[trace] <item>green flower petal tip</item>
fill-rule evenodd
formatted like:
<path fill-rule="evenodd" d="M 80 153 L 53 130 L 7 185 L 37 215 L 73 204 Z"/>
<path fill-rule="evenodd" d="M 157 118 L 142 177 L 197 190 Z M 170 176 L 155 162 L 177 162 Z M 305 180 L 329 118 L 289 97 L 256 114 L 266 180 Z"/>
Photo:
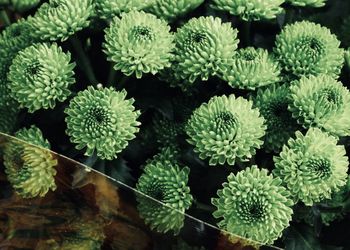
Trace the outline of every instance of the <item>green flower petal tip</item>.
<path fill-rule="evenodd" d="M 285 72 L 299 78 L 302 76 L 312 75 L 327 74 L 337 78 L 340 73 L 344 60 L 344 51 L 340 47 L 340 42 L 335 35 L 332 34 L 329 29 L 318 24 L 307 21 L 301 21 L 285 26 L 281 33 L 276 37 L 276 43 L 275 52 Z"/>
<path fill-rule="evenodd" d="M 268 53 L 268 51 L 260 48 L 257 49 L 250 47 L 247 48 L 238 50 L 238 51 L 233 58 L 233 62 L 227 65 L 223 74 L 223 79 L 228 82 L 230 86 L 234 88 L 247 89 L 255 89 L 255 88 L 275 83 L 280 81 L 280 69 L 279 65 Z"/>
<path fill-rule="evenodd" d="M 51 0 L 48 2 L 46 2 L 41 5 L 33 17 L 29 17 L 28 19 L 31 23 L 36 36 L 44 41 L 57 41 L 55 40 L 65 41 L 69 37 L 75 33 L 81 30 L 89 25 L 91 16 L 94 14 L 94 7 L 93 0 Z"/>
<path fill-rule="evenodd" d="M 327 0 L 285 0 L 288 2 L 292 5 L 296 6 L 305 7 L 316 7 L 316 8 L 325 6 Z"/>
<path fill-rule="evenodd" d="M 96 88 L 89 86 L 86 90 L 79 92 L 70 102 L 69 107 L 64 111 L 67 115 L 66 119 L 67 127 L 67 134 L 70 136 L 71 142 L 77 144 L 76 147 L 79 150 L 86 148 L 86 155 L 91 156 L 95 151 L 99 158 L 110 160 L 117 158 L 117 154 L 127 147 L 129 141 L 135 138 L 135 135 L 139 130 L 138 126 L 141 124 L 137 121 L 141 111 L 136 111 L 133 105 L 135 99 L 126 99 L 127 94 L 125 90 L 119 91 L 115 91 L 112 87 L 108 88 Z"/>
<path fill-rule="evenodd" d="M 313 127 L 318 127 L 325 131 L 337 136 L 346 136 L 350 135 L 350 93 L 348 89 L 342 85 L 342 83 L 335 80 L 330 76 L 326 75 L 320 75 L 318 76 L 302 77 L 300 81 L 290 87 L 292 101 L 289 108 L 293 115 L 298 121 L 302 125 L 306 128 Z"/>
<path fill-rule="evenodd" d="M 220 18 L 210 16 L 206 17 L 193 18 L 183 26 L 177 30 L 175 37 L 176 48 L 175 51 L 175 60 L 173 64 L 175 73 L 179 79 L 184 79 L 192 84 L 197 79 L 205 81 L 211 76 L 218 75 L 223 71 L 224 71 L 225 65 L 231 61 L 238 44 L 237 34 L 237 30 L 232 28 L 231 23 L 222 23 Z"/>
<path fill-rule="evenodd" d="M 106 29 L 105 33 L 104 52 L 107 54 L 108 60 L 114 62 L 114 70 L 120 70 L 126 75 L 130 75 L 135 74 L 137 78 L 141 78 L 143 74 L 148 73 L 155 74 L 166 67 L 170 67 L 170 61 L 173 57 L 172 52 L 174 46 L 172 33 L 170 33 L 170 26 L 168 26 L 166 22 L 149 13 L 132 11 L 128 13 L 122 13 L 121 18 L 115 17 L 111 22 L 110 27 Z"/>
<path fill-rule="evenodd" d="M 267 127 L 264 145 L 264 149 L 269 152 L 271 151 L 276 153 L 280 152 L 282 147 L 295 132 L 299 127 L 296 121 L 292 116 L 292 113 L 288 110 L 288 106 L 291 102 L 290 98 L 288 98 L 290 91 L 288 86 L 284 84 L 280 86 L 274 84 L 265 89 L 259 89 L 256 96 L 254 98 L 254 106 L 259 109 L 260 113 L 265 119 Z"/>
<path fill-rule="evenodd" d="M 274 19 L 277 15 L 281 13 L 283 9 L 281 6 L 284 2 L 284 0 L 262 0 L 264 1 L 258 0 L 213 0 L 212 8 L 228 12 L 233 15 L 238 16 L 242 19 L 246 21 L 257 21 L 267 19 Z"/>
<path fill-rule="evenodd" d="M 347 172 L 349 163 L 344 146 L 337 144 L 337 139 L 323 132 L 317 128 L 310 128 L 305 135 L 297 131 L 294 138 L 290 138 L 287 145 L 284 146 L 279 156 L 274 157 L 275 167 L 273 173 L 281 178 L 294 197 L 296 201 L 301 200 L 306 206 L 311 206 L 315 203 L 325 199 L 330 198 L 332 193 L 339 191 L 340 187 L 345 186 L 347 179 Z"/>
<path fill-rule="evenodd" d="M 178 18 L 183 16 L 195 9 L 205 1 L 203 0 L 175 0 L 177 1 L 171 0 L 156 0 L 148 9 L 147 7 L 147 11 L 159 17 L 160 18 L 165 20 L 171 22 Z"/>
<path fill-rule="evenodd" d="M 282 182 L 279 178 L 275 178 L 264 169 L 260 170 L 255 165 L 239 172 L 235 176 L 232 172 L 227 178 L 228 182 L 223 184 L 223 189 L 217 191 L 218 198 L 213 198 L 212 203 L 218 208 L 212 215 L 217 218 L 220 218 L 219 227 L 232 233 L 265 244 L 271 244 L 282 235 L 282 231 L 289 226 L 292 217 L 293 211 L 291 207 L 294 201 L 290 198 L 290 192 L 282 186 Z"/>
<path fill-rule="evenodd" d="M 11 0 L 11 4 L 13 8 L 17 11 L 22 12 L 24 12 L 36 7 L 40 2 L 42 0 Z"/>
<path fill-rule="evenodd" d="M 97 15 L 101 18 L 106 19 L 110 19 L 121 14 L 125 12 L 128 12 L 136 10 L 140 10 L 144 9 L 148 7 L 156 1 L 157 0 L 96 0 L 95 2 Z"/>
<path fill-rule="evenodd" d="M 184 212 L 191 206 L 193 198 L 187 185 L 188 180 L 189 168 L 187 167 L 181 168 L 178 164 L 165 161 L 152 161 L 144 167 L 144 172 L 140 177 L 136 186 L 137 190 L 154 199 L 151 199 L 142 195 L 137 195 L 138 205 L 138 209 L 141 216 L 151 228 L 159 232 L 166 232 L 171 231 L 175 234 L 178 234 L 184 224 Z"/>
<path fill-rule="evenodd" d="M 227 96 L 215 96 L 210 99 L 208 103 L 204 103 L 194 111 L 186 126 L 186 132 L 189 137 L 188 142 L 195 146 L 194 151 L 198 153 L 201 159 L 209 158 L 209 165 L 225 164 L 234 165 L 236 160 L 246 161 L 252 157 L 256 151 L 264 142 L 260 139 L 264 136 L 266 127 L 264 124 L 264 120 L 257 109 L 252 108 L 253 103 L 241 97 L 236 98 L 234 95 Z"/>
<path fill-rule="evenodd" d="M 24 198 L 42 197 L 46 195 L 49 190 L 55 191 L 56 187 L 54 176 L 56 175 L 56 170 L 53 168 L 57 165 L 57 161 L 53 156 L 49 150 L 50 145 L 48 141 L 44 139 L 41 131 L 37 127 L 33 126 L 28 129 L 25 128 L 18 131 L 15 135 L 18 139 L 25 141 L 25 143 L 14 139 L 10 141 L 5 145 L 4 154 L 4 161 L 5 171 L 10 182 L 17 193 Z"/>
<path fill-rule="evenodd" d="M 70 85 L 75 83 L 73 68 L 74 69 L 76 63 L 70 63 L 71 59 L 70 53 L 64 53 L 61 48 L 56 45 L 58 44 L 35 44 L 19 52 L 13 61 L 8 74 L 9 86 L 13 97 L 20 103 L 21 107 L 26 107 L 30 113 L 40 109 L 50 109 L 54 108 L 57 102 L 63 102 L 71 93 L 69 89 Z"/>

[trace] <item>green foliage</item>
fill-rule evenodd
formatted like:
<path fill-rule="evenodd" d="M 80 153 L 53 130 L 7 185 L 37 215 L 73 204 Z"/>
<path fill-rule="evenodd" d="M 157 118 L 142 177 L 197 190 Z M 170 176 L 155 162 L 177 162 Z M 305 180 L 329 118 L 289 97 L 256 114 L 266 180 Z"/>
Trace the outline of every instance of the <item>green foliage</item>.
<path fill-rule="evenodd" d="M 170 61 L 173 56 L 171 52 L 172 52 L 174 46 L 173 41 L 173 36 L 170 32 L 170 28 L 165 21 L 158 19 L 154 15 L 143 12 L 138 12 L 135 11 L 127 13 L 122 13 L 121 18 L 115 17 L 112 21 L 109 28 L 105 32 L 105 36 L 104 51 L 107 55 L 108 60 L 114 62 L 114 70 L 121 70 L 125 75 L 129 76 L 135 74 L 137 78 L 141 78 L 144 73 L 148 73 L 155 74 L 166 67 L 170 67 Z"/>
<path fill-rule="evenodd" d="M 296 201 L 301 200 L 306 206 L 311 206 L 315 203 L 331 197 L 332 193 L 339 191 L 341 187 L 345 185 L 347 180 L 347 173 L 349 162 L 343 145 L 337 145 L 337 139 L 323 132 L 317 128 L 310 128 L 305 135 L 298 131 L 294 134 L 296 138 L 290 138 L 287 145 L 283 147 L 282 151 L 279 155 L 274 157 L 275 167 L 273 171 L 275 175 L 280 177 L 291 192 Z"/>
<path fill-rule="evenodd" d="M 125 90 L 119 92 L 114 90 L 112 87 L 108 88 L 96 88 L 89 86 L 86 90 L 79 92 L 70 102 L 69 107 L 64 111 L 67 115 L 66 119 L 67 127 L 67 133 L 70 137 L 71 141 L 76 144 L 76 148 L 79 150 L 86 148 L 85 155 L 91 156 L 95 152 L 99 158 L 103 159 L 112 160 L 127 146 L 129 141 L 135 138 L 135 135 L 139 130 L 138 126 L 141 124 L 136 120 L 139 116 L 140 112 L 135 110 L 133 104 L 135 99 L 125 99 L 127 94 Z"/>
<path fill-rule="evenodd" d="M 234 165 L 236 160 L 245 161 L 249 160 L 263 143 L 261 139 L 264 136 L 266 127 L 264 124 L 264 120 L 257 109 L 252 108 L 252 102 L 240 97 L 236 98 L 234 95 L 224 96 L 215 96 L 210 99 L 208 103 L 204 103 L 194 111 L 186 127 L 186 132 L 189 137 L 187 141 L 191 144 L 195 146 L 194 151 L 198 153 L 201 159 L 209 158 L 209 165 L 225 164 Z"/>
<path fill-rule="evenodd" d="M 19 52 L 13 60 L 13 61 L 8 74 L 9 84 L 9 88 L 14 99 L 16 99 L 22 107 L 26 107 L 31 113 L 37 110 L 42 109 L 54 108 L 57 102 L 63 102 L 71 93 L 69 89 L 70 85 L 75 83 L 73 68 L 74 69 L 76 63 L 70 63 L 71 59 L 70 53 L 65 53 L 55 43 L 51 45 L 47 44 L 35 44 Z"/>
<path fill-rule="evenodd" d="M 235 176 L 232 172 L 227 178 L 228 182 L 223 184 L 223 188 L 217 192 L 218 198 L 213 198 L 212 202 L 218 209 L 213 213 L 214 217 L 223 219 L 218 223 L 220 227 L 234 234 L 252 239 L 265 244 L 267 243 L 271 244 L 282 235 L 282 231 L 289 225 L 293 211 L 291 207 L 294 203 L 290 198 L 290 193 L 282 185 L 282 180 L 269 175 L 266 169 L 260 170 L 255 165 L 237 173 Z"/>

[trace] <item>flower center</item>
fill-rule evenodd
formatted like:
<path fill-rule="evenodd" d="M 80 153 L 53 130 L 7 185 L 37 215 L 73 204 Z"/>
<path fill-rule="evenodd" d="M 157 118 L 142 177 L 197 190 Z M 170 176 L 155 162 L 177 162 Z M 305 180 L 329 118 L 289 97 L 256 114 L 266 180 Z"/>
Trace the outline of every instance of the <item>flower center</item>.
<path fill-rule="evenodd" d="M 235 130 L 236 130 L 238 125 L 238 121 L 237 119 L 231 112 L 227 111 L 223 111 L 216 115 L 215 120 L 215 124 L 218 130 L 222 130 L 224 129 L 226 130 L 232 128 Z"/>
<path fill-rule="evenodd" d="M 342 96 L 334 89 L 330 88 L 326 88 L 321 91 L 322 95 L 321 93 L 322 96 L 328 103 L 338 105 L 342 103 Z"/>
<path fill-rule="evenodd" d="M 139 41 L 148 41 L 153 40 L 153 37 L 154 35 L 151 28 L 146 26 L 136 26 L 132 28 L 131 33 L 131 38 L 136 40 Z"/>
<path fill-rule="evenodd" d="M 146 194 L 157 200 L 162 201 L 165 197 L 165 195 L 161 186 L 158 182 L 151 182 L 146 191 Z"/>
<path fill-rule="evenodd" d="M 206 33 L 199 31 L 194 31 L 189 33 L 187 38 L 185 42 L 185 45 L 189 47 L 195 45 L 200 45 L 205 43 L 207 39 L 207 37 Z"/>
<path fill-rule="evenodd" d="M 109 127 L 111 126 L 111 120 L 109 112 L 105 109 L 101 107 L 93 107 L 87 112 L 86 125 L 87 129 L 92 133 L 99 132 L 105 133 L 109 131 Z"/>
<path fill-rule="evenodd" d="M 247 49 L 240 51 L 240 52 L 238 57 L 242 59 L 242 60 L 249 61 L 254 61 L 257 56 L 257 52 L 253 49 Z"/>
<path fill-rule="evenodd" d="M 37 75 L 39 72 L 41 66 L 39 61 L 35 61 L 33 62 L 28 65 L 27 66 L 24 71 L 25 71 L 25 74 L 31 77 Z"/>
<path fill-rule="evenodd" d="M 250 199 L 248 198 L 245 200 L 241 202 L 241 205 L 238 210 L 238 214 L 243 221 L 247 223 L 258 222 L 265 220 L 266 210 L 260 197 L 250 197 Z"/>
<path fill-rule="evenodd" d="M 309 56 L 316 57 L 324 53 L 325 49 L 324 44 L 320 41 L 317 39 L 313 37 L 304 37 L 304 38 L 300 40 L 298 46 L 302 49 L 303 53 L 305 53 Z"/>
<path fill-rule="evenodd" d="M 318 157 L 320 158 L 313 158 L 307 161 L 306 165 L 309 170 L 318 178 L 325 179 L 329 178 L 332 172 L 331 169 L 331 162 L 326 158 Z"/>

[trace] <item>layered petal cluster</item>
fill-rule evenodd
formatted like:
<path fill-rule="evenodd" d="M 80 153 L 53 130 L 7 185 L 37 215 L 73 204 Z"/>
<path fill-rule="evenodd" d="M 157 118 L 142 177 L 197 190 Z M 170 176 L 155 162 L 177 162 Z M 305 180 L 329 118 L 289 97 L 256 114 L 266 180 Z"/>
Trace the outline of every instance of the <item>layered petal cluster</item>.
<path fill-rule="evenodd" d="M 285 0 L 226 0 L 213 0 L 213 4 L 212 7 L 219 10 L 226 11 L 233 15 L 239 16 L 242 19 L 248 21 L 255 21 L 267 19 L 274 19 L 277 15 L 281 13 L 283 9 L 281 6 Z"/>
<path fill-rule="evenodd" d="M 37 6 L 40 2 L 40 0 L 11 0 L 11 4 L 13 8 L 17 11 L 22 12 L 29 10 Z"/>
<path fill-rule="evenodd" d="M 259 110 L 262 116 L 265 118 L 265 122 L 267 126 L 264 145 L 264 149 L 268 151 L 279 152 L 282 147 L 295 132 L 298 128 L 298 125 L 296 121 L 292 116 L 292 113 L 287 109 L 292 100 L 287 97 L 291 94 L 288 85 L 283 85 L 279 86 L 274 84 L 265 89 L 259 89 L 254 99 L 254 104 Z"/>
<path fill-rule="evenodd" d="M 54 178 L 56 171 L 54 168 L 57 164 L 57 160 L 53 156 L 49 150 L 50 145 L 48 141 L 44 139 L 41 131 L 37 127 L 33 126 L 28 129 L 24 128 L 18 131 L 15 136 L 20 140 L 12 139 L 5 145 L 4 152 L 4 164 L 7 177 L 12 186 L 18 194 L 24 198 L 30 198 L 39 196 L 43 198 L 49 190 L 55 190 L 56 186 Z"/>
<path fill-rule="evenodd" d="M 330 198 L 332 193 L 339 191 L 340 187 L 345 186 L 347 179 L 347 172 L 349 163 L 344 146 L 337 144 L 337 139 L 323 132 L 317 128 L 310 128 L 305 135 L 298 131 L 295 134 L 296 138 L 290 138 L 287 145 L 283 146 L 282 151 L 279 156 L 274 157 L 275 167 L 273 173 L 281 178 L 296 200 L 301 200 L 306 206 L 311 206 L 315 203 L 327 198 Z"/>
<path fill-rule="evenodd" d="M 301 21 L 285 26 L 281 33 L 276 37 L 276 43 L 275 52 L 284 70 L 288 73 L 298 78 L 302 76 L 312 75 L 327 74 L 337 78 L 340 73 L 344 60 L 343 56 L 344 52 L 343 49 L 339 48 L 340 42 L 335 35 L 332 34 L 329 29 L 318 24 L 307 21 Z"/>
<path fill-rule="evenodd" d="M 141 195 L 137 195 L 138 205 L 138 209 L 141 216 L 149 226 L 159 232 L 165 232 L 172 231 L 176 234 L 178 234 L 184 224 L 185 212 L 191 205 L 193 198 L 187 185 L 188 180 L 189 168 L 185 167 L 181 169 L 178 164 L 165 161 L 152 161 L 144 167 L 144 172 L 140 177 L 136 186 L 137 190 L 148 196 Z"/>
<path fill-rule="evenodd" d="M 289 108 L 293 115 L 298 121 L 302 125 L 306 128 L 313 127 L 318 127 L 336 136 L 345 136 L 350 135 L 350 93 L 348 89 L 342 85 L 342 83 L 327 75 L 322 75 L 315 77 L 316 76 L 305 77 L 301 78 L 299 82 L 290 87 L 292 101 Z"/>
<path fill-rule="evenodd" d="M 73 68 L 74 69 L 76 63 L 70 63 L 71 59 L 70 53 L 64 53 L 61 48 L 55 44 L 35 44 L 19 52 L 13 60 L 13 61 L 8 74 L 9 86 L 13 97 L 20 103 L 21 107 L 27 107 L 30 113 L 40 109 L 45 109 L 54 108 L 57 102 L 63 102 L 70 94 L 69 86 L 75 83 Z"/>
<path fill-rule="evenodd" d="M 223 79 L 228 82 L 229 85 L 234 88 L 247 89 L 255 89 L 255 88 L 275 83 L 280 80 L 280 70 L 279 65 L 268 53 L 268 51 L 260 48 L 256 49 L 252 47 L 248 47 L 237 51 L 233 58 L 233 63 L 228 64 L 223 75 Z"/>
<path fill-rule="evenodd" d="M 174 121 L 172 121 L 164 116 L 160 115 L 156 115 L 153 120 L 153 131 L 154 129 L 156 139 L 159 145 L 167 146 L 176 143 L 179 136 L 184 133 L 184 128 L 183 124 L 178 123 Z"/>
<path fill-rule="evenodd" d="M 124 12 L 129 12 L 135 10 L 140 10 L 144 9 L 154 3 L 157 0 L 96 0 L 95 3 L 96 6 L 96 10 L 98 17 L 105 19 L 110 19 L 114 17 L 119 15 Z"/>
<path fill-rule="evenodd" d="M 42 4 L 33 17 L 30 17 L 30 21 L 34 30 L 36 36 L 45 41 L 54 41 L 58 40 L 62 41 L 66 40 L 70 36 L 88 26 L 90 22 L 90 18 L 94 13 L 94 7 L 93 0 L 51 0 Z"/>
<path fill-rule="evenodd" d="M 18 104 L 10 95 L 10 91 L 7 86 L 7 84 L 1 84 L 0 82 L 0 132 L 8 134 L 12 133 L 15 127 L 17 122 L 17 118 L 19 110 Z"/>
<path fill-rule="evenodd" d="M 104 159 L 111 160 L 117 157 L 117 154 L 127 147 L 128 141 L 135 138 L 135 134 L 139 131 L 138 127 L 140 124 L 137 119 L 141 113 L 133 107 L 134 99 L 126 99 L 127 94 L 125 90 L 119 91 L 115 91 L 112 87 L 108 88 L 96 88 L 89 86 L 86 90 L 79 92 L 70 102 L 69 107 L 64 111 L 67 115 L 66 119 L 67 127 L 66 131 L 70 138 L 71 142 L 77 144 L 76 147 L 79 150 L 86 148 L 86 155 L 91 156 L 95 151 L 99 158 Z"/>
<path fill-rule="evenodd" d="M 237 30 L 232 28 L 230 23 L 222 23 L 221 18 L 209 16 L 210 17 L 205 17 L 193 18 L 177 30 L 175 37 L 176 46 L 175 53 L 175 61 L 173 64 L 175 73 L 181 78 L 193 83 L 198 78 L 203 81 L 208 80 L 209 76 L 217 75 L 225 71 L 225 67 L 232 59 L 238 44 L 237 35 Z"/>
<path fill-rule="evenodd" d="M 190 12 L 196 8 L 204 2 L 204 0 L 155 0 L 155 4 L 154 2 L 147 10 L 149 12 L 167 21 L 171 22 L 175 20 L 175 19 L 185 15 Z"/>
<path fill-rule="evenodd" d="M 212 198 L 212 203 L 218 208 L 213 214 L 215 218 L 220 218 L 219 227 L 230 232 L 259 242 L 265 244 L 271 244 L 282 235 L 282 231 L 289 226 L 293 212 L 292 208 L 293 202 L 290 197 L 290 193 L 282 184 L 281 179 L 275 178 L 264 169 L 260 170 L 255 165 L 235 174 L 231 173 L 228 177 L 228 182 L 223 183 L 223 189 L 217 191 L 218 198 Z"/>
<path fill-rule="evenodd" d="M 114 62 L 114 70 L 120 70 L 126 75 L 130 75 L 135 74 L 137 78 L 141 78 L 143 73 L 148 73 L 155 74 L 166 67 L 170 67 L 170 61 L 173 56 L 172 51 L 174 47 L 173 36 L 170 32 L 170 26 L 168 26 L 166 22 L 149 13 L 132 11 L 128 13 L 122 13 L 121 18 L 115 17 L 111 22 L 110 27 L 106 29 L 105 33 L 104 52 L 108 55 L 108 60 Z"/>
<path fill-rule="evenodd" d="M 233 94 L 229 96 L 215 96 L 210 99 L 208 103 L 204 103 L 194 111 L 186 126 L 186 132 L 189 137 L 188 142 L 195 146 L 194 151 L 198 153 L 201 159 L 209 158 L 209 165 L 225 164 L 226 162 L 230 165 L 234 165 L 236 158 L 244 162 L 253 156 L 257 150 L 264 142 L 260 139 L 264 136 L 266 127 L 264 124 L 264 118 L 260 116 L 259 110 L 252 108 L 253 103 L 241 97 L 236 98 Z"/>
<path fill-rule="evenodd" d="M 325 6 L 327 0 L 285 0 L 288 2 L 292 5 L 296 6 L 307 7 L 321 7 Z"/>

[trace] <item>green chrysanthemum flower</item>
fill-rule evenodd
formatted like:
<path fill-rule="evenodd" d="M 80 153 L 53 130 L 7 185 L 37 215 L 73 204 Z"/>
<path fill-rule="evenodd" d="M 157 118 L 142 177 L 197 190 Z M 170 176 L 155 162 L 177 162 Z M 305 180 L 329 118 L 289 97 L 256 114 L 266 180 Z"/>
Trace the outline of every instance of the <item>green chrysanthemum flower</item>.
<path fill-rule="evenodd" d="M 29 19 L 34 29 L 36 35 L 41 39 L 45 41 L 54 41 L 58 40 L 62 41 L 66 40 L 70 36 L 88 26 L 90 22 L 90 17 L 94 14 L 94 9 L 93 0 L 50 0 L 49 2 L 41 5 L 34 16 Z"/>
<path fill-rule="evenodd" d="M 13 97 L 24 107 L 28 108 L 29 112 L 33 112 L 40 109 L 54 108 L 57 101 L 61 102 L 65 100 L 70 94 L 69 86 L 75 83 L 73 68 L 75 67 L 75 63 L 70 63 L 71 58 L 70 53 L 64 53 L 61 48 L 54 44 L 50 45 L 46 44 L 35 44 L 19 52 L 13 61 L 8 74 L 9 84 Z"/>
<path fill-rule="evenodd" d="M 176 46 L 175 55 L 174 69 L 179 78 L 185 79 L 192 83 L 198 78 L 205 81 L 211 76 L 217 75 L 225 70 L 225 65 L 231 61 L 238 44 L 237 35 L 237 30 L 232 28 L 230 23 L 222 23 L 221 19 L 210 16 L 206 17 L 193 18 L 183 26 L 177 30 L 175 37 Z"/>
<path fill-rule="evenodd" d="M 230 86 L 234 88 L 249 89 L 255 89 L 255 88 L 275 83 L 280 80 L 280 71 L 278 63 L 272 59 L 267 50 L 249 47 L 247 48 L 238 50 L 238 53 L 234 54 L 233 62 L 227 65 L 227 68 L 223 74 L 223 79 L 228 82 Z"/>
<path fill-rule="evenodd" d="M 240 16 L 243 20 L 250 21 L 256 21 L 266 19 L 274 19 L 277 15 L 281 13 L 283 9 L 280 5 L 284 3 L 284 0 L 226 0 L 213 0 L 214 3 L 212 7 L 219 10 L 226 11 L 233 15 Z"/>
<path fill-rule="evenodd" d="M 26 11 L 35 7 L 40 3 L 40 0 L 11 0 L 12 7 L 17 11 L 22 12 Z"/>
<path fill-rule="evenodd" d="M 295 6 L 299 6 L 304 7 L 308 6 L 309 7 L 321 7 L 325 6 L 327 0 L 285 0 Z"/>
<path fill-rule="evenodd" d="M 346 154 L 344 146 L 337 145 L 337 139 L 323 132 L 317 128 L 310 128 L 305 136 L 299 131 L 296 132 L 296 138 L 290 138 L 287 145 L 284 146 L 282 151 L 278 157 L 274 157 L 275 166 L 274 173 L 280 177 L 294 196 L 296 200 L 301 200 L 305 205 L 310 206 L 314 203 L 331 197 L 332 192 L 337 192 L 341 186 L 346 185 L 347 172 L 349 163 Z"/>
<path fill-rule="evenodd" d="M 284 85 L 279 86 L 277 85 L 272 85 L 267 88 L 263 90 L 259 89 L 255 98 L 254 99 L 254 104 L 259 110 L 261 114 L 265 119 L 267 129 L 265 137 L 264 148 L 269 151 L 279 152 L 282 147 L 295 132 L 298 128 L 297 122 L 292 118 L 292 114 L 288 110 L 288 106 L 291 102 L 289 98 L 290 92 L 288 86 Z"/>
<path fill-rule="evenodd" d="M 327 75 L 322 75 L 315 77 L 316 76 L 305 77 L 301 78 L 299 82 L 290 87 L 291 91 L 292 102 L 289 106 L 289 110 L 293 113 L 293 117 L 298 118 L 298 122 L 306 128 L 311 127 L 318 127 L 334 135 L 341 136 L 345 136 L 350 135 L 350 93 L 348 89 L 342 85 L 342 83 L 335 80 L 331 77 Z"/>
<path fill-rule="evenodd" d="M 121 18 L 115 17 L 110 26 L 106 31 L 105 37 L 104 50 L 108 57 L 108 60 L 115 63 L 114 68 L 116 70 L 120 70 L 126 75 L 130 75 L 135 73 L 137 78 L 141 78 L 143 73 L 150 73 L 155 74 L 166 67 L 170 66 L 170 61 L 172 57 L 172 51 L 174 46 L 173 41 L 173 36 L 170 32 L 170 28 L 165 21 L 158 19 L 153 15 L 148 13 L 132 11 L 134 12 L 123 13 Z"/>
<path fill-rule="evenodd" d="M 43 198 L 49 190 L 55 190 L 56 186 L 54 178 L 56 171 L 53 167 L 57 165 L 57 161 L 53 156 L 49 150 L 50 145 L 48 141 L 44 139 L 40 130 L 33 125 L 30 129 L 20 129 L 15 135 L 19 140 L 12 139 L 5 147 L 4 152 L 4 164 L 6 173 L 9 181 L 18 194 L 25 198 L 30 198 L 39 196 Z"/>
<path fill-rule="evenodd" d="M 236 159 L 246 161 L 254 155 L 257 148 L 260 148 L 263 142 L 260 138 L 264 136 L 266 127 L 264 124 L 264 120 L 257 109 L 252 109 L 252 102 L 240 97 L 236 98 L 234 95 L 227 96 L 215 96 L 195 110 L 188 122 L 186 128 L 186 132 L 189 137 L 188 142 L 195 146 L 194 151 L 198 153 L 201 159 L 210 158 L 209 165 L 225 164 L 226 161 L 229 165 L 234 165 Z"/>
<path fill-rule="evenodd" d="M 180 152 L 179 148 L 176 144 L 173 144 L 165 146 L 161 148 L 160 147 L 160 152 L 156 154 L 153 158 L 146 161 L 146 164 L 160 163 L 169 164 L 177 164 L 180 157 Z"/>
<path fill-rule="evenodd" d="M 156 139 L 159 145 L 165 146 L 170 145 L 176 142 L 179 136 L 184 133 L 184 129 L 183 125 L 176 122 L 172 121 L 165 117 L 160 115 L 156 115 L 153 120 L 153 131 L 154 129 Z"/>
<path fill-rule="evenodd" d="M 111 160 L 116 158 L 118 153 L 122 151 L 128 145 L 128 141 L 133 139 L 139 130 L 140 123 L 136 120 L 141 113 L 133 107 L 134 99 L 125 99 L 127 94 L 125 90 L 119 92 L 111 88 L 100 88 L 96 89 L 90 86 L 86 90 L 79 92 L 77 96 L 72 99 L 69 106 L 65 111 L 68 116 L 66 117 L 67 129 L 67 134 L 71 137 L 71 141 L 76 144 L 76 148 L 80 150 L 86 147 L 86 151 L 85 155 L 91 156 L 96 151 L 98 158 Z"/>
<path fill-rule="evenodd" d="M 286 72 L 298 77 L 309 75 L 329 74 L 335 78 L 339 75 L 344 61 L 343 54 L 344 53 L 343 49 L 339 48 L 340 42 L 335 35 L 331 34 L 330 29 L 308 21 L 302 21 L 286 26 L 276 39 L 276 46 L 275 51 L 280 62 Z"/>
<path fill-rule="evenodd" d="M 148 10 L 150 13 L 154 14 L 160 18 L 161 18 L 170 22 L 175 20 L 175 19 L 185 15 L 196 8 L 204 2 L 204 0 L 156 0 L 154 4 L 152 4 Z"/>
<path fill-rule="evenodd" d="M 17 116 L 19 111 L 18 104 L 10 95 L 10 90 L 8 89 L 6 84 L 1 84 L 0 82 L 0 132 L 8 134 L 12 133 L 16 125 L 17 121 Z"/>
<path fill-rule="evenodd" d="M 184 224 L 184 213 L 191 205 L 193 199 L 188 186 L 187 187 L 189 168 L 185 167 L 181 169 L 178 165 L 173 163 L 152 161 L 144 167 L 144 172 L 140 177 L 136 186 L 137 190 L 153 198 L 151 199 L 142 195 L 137 195 L 139 214 L 144 218 L 145 222 L 158 232 L 165 232 L 172 231 L 176 234 L 178 234 Z M 156 200 L 160 201 L 161 203 L 154 201 Z"/>
<path fill-rule="evenodd" d="M 140 10 L 144 9 L 152 4 L 154 4 L 155 0 L 96 0 L 95 5 L 96 3 L 96 10 L 99 17 L 105 19 L 110 19 L 114 17 L 119 15 L 124 12 L 129 12 L 135 10 Z"/>
<path fill-rule="evenodd" d="M 228 183 L 223 183 L 223 188 L 217 192 L 218 198 L 213 198 L 212 202 L 218 209 L 213 213 L 214 217 L 223 219 L 217 224 L 222 228 L 232 233 L 266 244 L 271 244 L 282 235 L 282 231 L 289 226 L 293 212 L 291 208 L 293 201 L 289 198 L 291 193 L 282 186 L 282 181 L 278 178 L 274 178 L 271 174 L 269 175 L 266 169 L 260 170 L 255 165 L 239 172 L 235 176 L 232 172 L 228 177 Z"/>

